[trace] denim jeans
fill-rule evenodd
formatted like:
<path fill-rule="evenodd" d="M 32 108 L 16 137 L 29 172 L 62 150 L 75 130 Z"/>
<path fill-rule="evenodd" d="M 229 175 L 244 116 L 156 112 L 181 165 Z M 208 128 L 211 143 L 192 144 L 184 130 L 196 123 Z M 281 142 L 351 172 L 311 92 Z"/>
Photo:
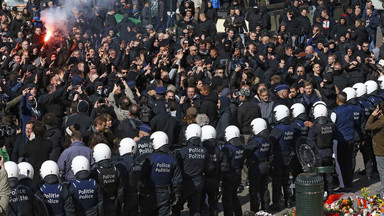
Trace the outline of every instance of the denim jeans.
<path fill-rule="evenodd" d="M 378 170 L 381 183 L 380 195 L 382 199 L 384 196 L 384 156 L 375 156 L 377 163 L 377 168 Z"/>

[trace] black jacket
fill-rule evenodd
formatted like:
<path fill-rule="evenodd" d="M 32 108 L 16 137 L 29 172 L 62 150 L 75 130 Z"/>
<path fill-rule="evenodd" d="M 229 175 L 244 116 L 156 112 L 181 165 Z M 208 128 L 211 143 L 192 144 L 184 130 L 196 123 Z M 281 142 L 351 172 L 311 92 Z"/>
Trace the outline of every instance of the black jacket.
<path fill-rule="evenodd" d="M 208 36 L 210 39 L 214 39 L 217 32 L 216 29 L 216 27 L 213 21 L 207 19 L 206 21 L 202 22 L 199 23 L 197 27 L 197 34 L 201 36 L 203 33 L 207 39 Z"/>
<path fill-rule="evenodd" d="M 17 134 L 14 145 L 12 152 L 11 159 L 13 161 L 16 163 L 19 163 L 19 158 L 23 157 L 22 156 L 22 152 L 24 148 L 24 147 L 28 140 L 25 134 L 23 133 L 21 134 Z"/>
<path fill-rule="evenodd" d="M 218 119 L 217 106 L 218 98 L 217 94 L 216 94 L 212 92 L 206 96 L 202 96 L 202 102 L 199 109 L 199 113 L 202 114 L 206 114 L 208 117 L 210 121 L 210 123 L 208 123 L 214 127 L 216 127 Z"/>
<path fill-rule="evenodd" d="M 207 19 L 211 20 L 213 23 L 217 23 L 218 17 L 217 10 L 215 8 L 211 7 L 207 7 L 205 10 L 205 12 Z"/>
<path fill-rule="evenodd" d="M 62 147 L 63 136 L 62 131 L 58 128 L 57 128 L 47 125 L 47 129 L 45 134 L 44 137 L 52 142 L 52 151 L 50 155 L 50 158 L 55 161 L 57 162 L 58 158 L 59 158 L 62 151 L 61 147 Z"/>
<path fill-rule="evenodd" d="M 51 141 L 44 138 L 35 138 L 34 140 L 28 141 L 24 147 L 22 155 L 25 161 L 29 162 L 36 171 L 41 169 L 41 165 L 47 160 L 51 160 L 50 156 L 52 151 L 52 143 Z M 36 186 L 40 181 L 40 175 L 34 175 L 33 181 Z"/>
<path fill-rule="evenodd" d="M 306 15 L 305 17 L 301 15 L 299 15 L 296 19 L 298 23 L 299 27 L 298 26 L 298 31 L 299 35 L 308 35 L 310 32 L 311 28 L 311 24 L 309 19 Z"/>
<path fill-rule="evenodd" d="M 362 42 L 368 41 L 369 37 L 369 35 L 366 27 L 362 26 L 359 26 L 351 35 L 351 39 L 354 40 L 356 45 L 361 45 L 364 43 Z"/>
<path fill-rule="evenodd" d="M 76 124 L 80 126 L 80 131 L 83 137 L 88 136 L 90 135 L 88 130 L 91 125 L 93 124 L 93 120 L 89 117 L 87 113 L 81 113 L 82 112 L 69 116 L 66 122 L 66 127 L 73 125 L 77 125 Z"/>
<path fill-rule="evenodd" d="M 181 127 L 180 123 L 177 118 L 172 116 L 168 113 L 160 113 L 150 120 L 150 125 L 153 131 L 161 131 L 165 132 L 168 136 L 170 146 L 177 143 L 177 138 L 180 132 Z"/>
<path fill-rule="evenodd" d="M 251 133 L 251 129 L 250 124 L 252 120 L 256 118 L 261 117 L 261 112 L 260 108 L 258 104 L 249 100 L 246 100 L 239 105 L 237 112 L 237 120 L 241 134 L 249 134 Z"/>
<path fill-rule="evenodd" d="M 288 32 L 291 34 L 289 35 L 294 35 L 299 34 L 298 28 L 299 30 L 299 24 L 297 20 L 297 18 L 293 18 L 293 16 L 290 22 L 288 19 L 285 19 L 284 21 L 286 24 L 286 32 Z"/>

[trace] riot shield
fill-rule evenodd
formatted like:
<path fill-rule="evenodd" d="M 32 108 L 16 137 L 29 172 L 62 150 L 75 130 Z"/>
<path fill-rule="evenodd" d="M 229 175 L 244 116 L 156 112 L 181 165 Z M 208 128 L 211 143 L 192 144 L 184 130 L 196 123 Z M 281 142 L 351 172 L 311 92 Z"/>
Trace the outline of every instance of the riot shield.
<path fill-rule="evenodd" d="M 314 172 L 316 168 L 321 166 L 321 158 L 318 150 L 315 144 L 311 142 L 312 143 L 308 143 L 307 138 L 303 136 L 297 139 L 295 144 L 296 154 L 299 161 L 302 166 L 304 171 L 307 172 L 309 171 Z"/>

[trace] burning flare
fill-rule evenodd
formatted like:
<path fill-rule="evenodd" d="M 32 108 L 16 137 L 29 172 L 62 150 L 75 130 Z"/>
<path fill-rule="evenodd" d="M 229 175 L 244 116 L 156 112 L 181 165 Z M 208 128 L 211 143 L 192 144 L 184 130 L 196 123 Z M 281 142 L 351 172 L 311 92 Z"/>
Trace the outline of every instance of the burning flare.
<path fill-rule="evenodd" d="M 44 42 L 50 41 L 49 40 L 52 35 L 52 32 L 49 30 L 47 30 L 44 40 Z"/>

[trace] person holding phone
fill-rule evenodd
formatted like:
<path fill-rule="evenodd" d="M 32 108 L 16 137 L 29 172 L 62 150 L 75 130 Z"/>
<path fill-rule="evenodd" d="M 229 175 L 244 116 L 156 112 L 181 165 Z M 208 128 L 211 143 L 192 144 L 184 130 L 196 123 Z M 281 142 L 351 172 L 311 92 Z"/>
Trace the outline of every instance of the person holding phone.
<path fill-rule="evenodd" d="M 384 197 L 384 116 L 383 114 L 384 102 L 380 102 L 377 106 L 376 108 L 369 117 L 366 124 L 365 129 L 367 130 L 371 130 L 373 134 L 372 144 L 377 164 L 377 168 L 379 173 L 380 180 L 381 182 L 380 197 Z"/>

